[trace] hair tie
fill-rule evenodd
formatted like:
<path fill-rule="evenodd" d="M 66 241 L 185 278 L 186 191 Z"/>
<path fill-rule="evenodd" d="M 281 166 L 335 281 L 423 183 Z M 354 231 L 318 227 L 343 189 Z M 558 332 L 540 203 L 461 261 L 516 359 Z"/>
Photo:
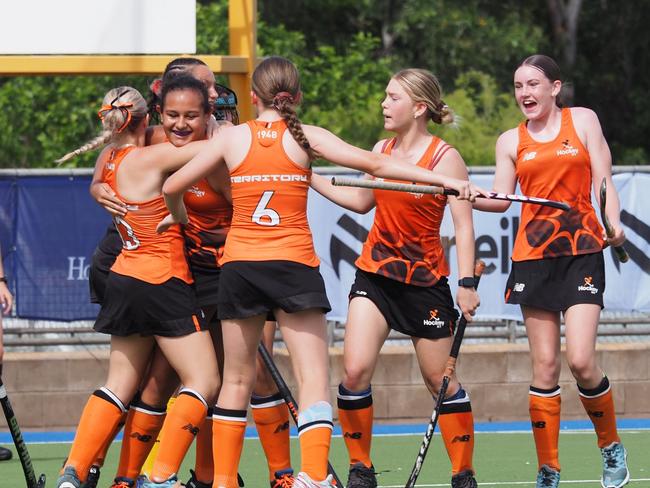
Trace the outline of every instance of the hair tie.
<path fill-rule="evenodd" d="M 153 81 L 150 85 L 150 89 L 153 94 L 158 98 L 160 97 L 162 88 L 162 80 L 163 79 L 159 78 Z"/>
<path fill-rule="evenodd" d="M 132 115 L 130 110 L 127 109 L 133 107 L 133 103 L 129 102 L 125 103 L 116 103 L 118 99 L 130 91 L 129 88 L 121 93 L 116 96 L 108 105 L 103 105 L 98 112 L 98 117 L 103 121 L 108 113 L 113 110 L 120 110 L 124 117 L 125 121 L 116 131 L 116 133 L 121 133 L 130 123 L 132 119 Z"/>
<path fill-rule="evenodd" d="M 285 91 L 281 91 L 276 94 L 273 99 L 273 107 L 277 109 L 279 109 L 279 105 L 281 101 L 287 100 L 290 104 L 294 104 L 294 96 L 290 94 L 291 93 Z"/>

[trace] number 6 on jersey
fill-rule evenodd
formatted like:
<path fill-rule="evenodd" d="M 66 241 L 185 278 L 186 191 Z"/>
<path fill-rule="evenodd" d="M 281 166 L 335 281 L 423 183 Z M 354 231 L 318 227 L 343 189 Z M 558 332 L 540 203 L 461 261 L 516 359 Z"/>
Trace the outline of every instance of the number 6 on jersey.
<path fill-rule="evenodd" d="M 280 224 L 280 215 L 274 210 L 270 208 L 266 208 L 275 191 L 265 191 L 262 195 L 252 215 L 252 221 L 258 225 L 269 226 L 276 226 Z"/>

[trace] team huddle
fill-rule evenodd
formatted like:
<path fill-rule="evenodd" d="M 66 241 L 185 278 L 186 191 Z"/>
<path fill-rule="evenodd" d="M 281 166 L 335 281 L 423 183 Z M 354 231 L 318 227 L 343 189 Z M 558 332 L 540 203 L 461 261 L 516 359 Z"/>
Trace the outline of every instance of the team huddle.
<path fill-rule="evenodd" d="M 350 294 L 344 342 L 344 371 L 337 395 L 338 419 L 349 454 L 348 488 L 374 488 L 378 484 L 371 454 L 373 415 L 372 379 L 381 348 L 392 329 L 410 335 L 425 384 L 435 400 L 442 383 L 459 315 L 470 322 L 480 303 L 474 276 L 475 247 L 472 210 L 504 212 L 510 204 L 469 183 L 467 169 L 459 151 L 429 132 L 428 123 L 447 124 L 455 119 L 435 75 L 423 69 L 404 69 L 390 77 L 381 106 L 385 130 L 394 134 L 368 151 L 350 145 L 322 127 L 303 125 L 295 113 L 301 97 L 298 71 L 288 59 L 269 56 L 258 65 L 252 76 L 252 99 L 258 118 L 239 125 L 234 92 L 215 83 L 214 74 L 197 58 L 178 58 L 168 65 L 161 80 L 153 84 L 149 105 L 136 89 L 124 86 L 108 91 L 98 114 L 103 124 L 100 135 L 59 161 L 101 146 L 90 193 L 114 218 L 95 253 L 90 271 L 91 300 L 102 305 L 94 329 L 112 336 L 107 382 L 89 397 L 56 488 L 94 488 L 113 437 L 124 428 L 119 465 L 111 488 L 168 488 L 180 486 L 179 468 L 191 444 L 196 438 L 196 462 L 185 486 L 193 488 L 233 488 L 244 485 L 239 470 L 249 404 L 267 460 L 271 488 L 327 488 L 341 483 L 327 462 L 334 422 L 329 387 L 326 315 L 330 308 L 306 213 L 309 187 L 342 207 L 362 214 L 375 207 L 374 223 L 363 246 Z M 504 300 L 521 306 L 529 341 L 533 371 L 528 402 L 538 460 L 536 487 L 558 487 L 561 478 L 558 445 L 560 418 L 560 318 L 564 315 L 567 359 L 586 412 L 594 425 L 603 459 L 602 488 L 620 488 L 629 481 L 625 450 L 618 437 L 611 385 L 596 361 L 595 344 L 605 285 L 603 247 L 623 244 L 618 198 L 611 180 L 611 156 L 596 114 L 587 108 L 561 108 L 561 73 L 552 58 L 533 54 L 518 66 L 514 75 L 515 99 L 526 120 L 498 137 L 494 192 L 512 193 L 518 183 L 523 194 L 568 202 L 570 210 L 524 203 Z M 470 396 L 454 373 L 442 395 L 437 422 L 451 462 L 451 487 L 477 487 L 473 464 L 474 428 Z M 260 341 L 270 350 L 277 323 L 286 344 L 298 389 L 297 423 L 302 465 L 294 476 L 289 449 L 289 409 L 257 356 Z M 453 190 L 456 196 L 334 186 L 310 169 L 318 157 L 363 172 L 370 181 L 417 182 Z M 440 227 L 447 204 L 453 219 L 459 280 L 455 303 L 448 283 L 449 267 L 440 239 Z M 591 188 L 604 179 L 607 183 L 606 213 L 614 231 L 607 238 L 591 204 Z M 152 466 L 140 474 L 158 438 Z"/>

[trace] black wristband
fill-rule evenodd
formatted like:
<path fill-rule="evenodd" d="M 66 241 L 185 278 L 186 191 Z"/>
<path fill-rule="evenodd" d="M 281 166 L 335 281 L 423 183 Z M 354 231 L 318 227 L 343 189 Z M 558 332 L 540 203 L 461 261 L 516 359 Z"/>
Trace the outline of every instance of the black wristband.
<path fill-rule="evenodd" d="M 475 279 L 472 277 L 466 277 L 459 279 L 458 284 L 459 287 L 470 288 L 475 288 Z"/>
<path fill-rule="evenodd" d="M 0 282 L 4 282 L 6 285 L 8 282 L 8 281 L 6 277 L 7 276 L 0 276 Z"/>

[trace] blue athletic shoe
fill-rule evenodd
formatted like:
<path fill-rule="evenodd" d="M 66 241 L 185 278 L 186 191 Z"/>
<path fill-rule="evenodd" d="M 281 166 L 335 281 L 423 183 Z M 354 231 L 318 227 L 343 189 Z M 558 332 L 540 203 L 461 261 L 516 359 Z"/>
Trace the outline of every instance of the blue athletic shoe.
<path fill-rule="evenodd" d="M 155 482 L 150 480 L 146 475 L 142 475 L 137 478 L 136 484 L 136 488 L 174 488 L 180 485 L 178 479 L 176 475 L 172 475 L 168 480 L 161 482 Z"/>
<path fill-rule="evenodd" d="M 560 481 L 560 472 L 546 465 L 542 465 L 538 473 L 536 480 L 536 488 L 558 488 Z"/>
<path fill-rule="evenodd" d="M 603 460 L 603 472 L 600 485 L 604 488 L 618 488 L 622 487 L 628 483 L 630 477 L 626 460 L 627 456 L 627 452 L 623 445 L 615 442 L 608 446 L 601 449 Z"/>
<path fill-rule="evenodd" d="M 58 488 L 80 488 L 82 485 L 75 468 L 72 466 L 65 467 L 62 475 L 58 478 L 56 486 Z"/>

